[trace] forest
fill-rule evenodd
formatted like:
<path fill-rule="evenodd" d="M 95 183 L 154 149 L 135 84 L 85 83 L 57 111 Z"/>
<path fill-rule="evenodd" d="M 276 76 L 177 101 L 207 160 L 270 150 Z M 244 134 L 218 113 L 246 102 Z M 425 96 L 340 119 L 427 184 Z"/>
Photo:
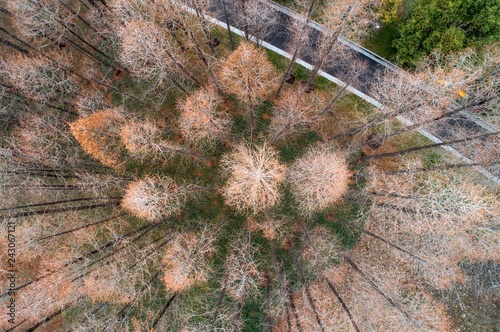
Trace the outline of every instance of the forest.
<path fill-rule="evenodd" d="M 498 331 L 500 327 L 500 140 L 498 136 L 500 84 L 500 31 L 495 1 L 464 1 L 416 0 L 403 20 L 400 12 L 410 1 L 380 0 L 279 1 L 249 0 L 0 0 L 0 276 L 1 330 L 6 331 L 121 332 L 298 331 Z M 398 19 L 400 31 L 394 47 L 396 65 L 381 65 L 359 56 L 360 44 L 372 43 Z M 448 27 L 425 10 L 449 16 Z M 435 33 L 420 35 L 418 28 Z"/>

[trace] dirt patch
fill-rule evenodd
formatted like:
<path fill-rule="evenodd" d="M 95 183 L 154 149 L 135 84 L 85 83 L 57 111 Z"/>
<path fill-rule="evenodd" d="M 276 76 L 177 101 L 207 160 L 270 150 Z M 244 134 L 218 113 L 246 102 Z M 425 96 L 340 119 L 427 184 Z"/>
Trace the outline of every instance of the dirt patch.
<path fill-rule="evenodd" d="M 124 69 L 119 67 L 113 71 L 113 79 L 118 80 L 122 80 L 125 76 L 126 73 Z"/>

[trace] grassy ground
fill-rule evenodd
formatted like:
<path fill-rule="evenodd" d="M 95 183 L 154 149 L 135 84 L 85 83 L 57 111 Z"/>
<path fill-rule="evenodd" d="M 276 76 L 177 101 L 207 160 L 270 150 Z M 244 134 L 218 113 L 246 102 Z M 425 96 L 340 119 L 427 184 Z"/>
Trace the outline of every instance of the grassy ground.
<path fill-rule="evenodd" d="M 208 284 L 191 289 L 182 299 L 189 303 L 189 297 L 206 296 L 218 293 L 224 272 L 223 265 L 228 253 L 228 248 L 235 235 L 243 229 L 246 219 L 243 215 L 230 215 L 220 196 L 212 193 L 206 193 L 186 203 L 185 211 L 170 226 L 160 230 L 164 232 L 183 227 L 185 221 L 204 218 L 216 224 L 229 215 L 229 220 L 222 230 L 217 245 L 217 253 L 213 261 L 215 273 Z M 307 131 L 277 147 L 283 162 L 290 163 L 302 155 L 309 146 L 330 134 L 343 130 L 372 114 L 373 108 L 357 97 L 347 93 L 334 108 L 334 112 L 314 130 Z M 169 123 L 176 115 L 175 106 L 180 95 L 174 90 L 169 90 L 160 95 L 146 83 L 128 76 L 121 80 L 115 80 L 118 88 L 134 95 L 137 99 L 123 99 L 113 95 L 113 105 L 124 107 L 128 113 L 144 117 L 153 117 L 161 122 Z M 177 157 L 164 164 L 155 164 L 150 161 L 141 162 L 134 160 L 127 160 L 127 173 L 139 177 L 149 174 L 170 175 L 178 181 L 193 181 L 201 185 L 217 187 L 223 183 L 216 166 L 183 158 Z M 359 238 L 360 234 L 328 219 L 329 214 L 350 221 L 355 221 L 361 228 L 367 215 L 367 208 L 355 201 L 344 201 L 317 215 L 309 221 L 308 226 L 321 225 L 332 231 L 338 238 L 343 248 L 352 248 Z M 262 304 L 264 288 L 261 293 L 248 300 L 243 307 L 244 331 L 260 331 L 265 317 Z M 393 51 L 388 46 L 395 33 L 395 29 L 385 25 L 368 41 L 377 53 L 386 57 Z M 240 103 L 233 97 L 229 104 L 234 111 L 232 135 L 244 139 L 249 127 L 246 118 L 238 112 Z M 289 251 L 278 247 L 277 254 L 283 262 L 283 268 L 286 272 L 293 291 L 300 289 L 295 267 Z M 388 143 L 387 150 L 394 150 L 427 144 L 427 140 L 417 133 L 399 137 Z M 269 125 L 269 115 L 272 111 L 273 103 L 266 101 L 256 106 L 257 132 L 264 133 Z M 285 187 L 283 203 L 278 213 L 288 219 L 291 223 L 299 218 L 290 189 Z M 269 243 L 257 232 L 252 238 L 252 244 L 262 250 L 262 259 L 264 267 L 271 261 Z M 419 152 L 426 165 L 433 165 L 443 161 L 442 156 L 436 149 Z M 318 77 L 314 84 L 317 91 L 332 94 L 339 88 L 322 77 Z M 284 71 L 289 61 L 276 53 L 267 51 L 270 60 L 280 72 Z M 307 79 L 310 71 L 296 64 L 294 71 L 296 85 Z M 227 51 L 229 42 L 227 34 L 224 30 L 218 29 L 215 34 L 222 42 L 223 52 Z M 230 149 L 226 146 L 218 145 L 210 153 L 218 158 Z M 156 301 L 167 298 L 161 283 L 157 283 L 156 287 L 160 289 Z M 164 303 L 151 301 L 151 307 L 158 311 Z M 364 184 L 359 182 L 352 185 L 352 190 L 361 190 Z M 354 163 L 351 168 L 362 168 L 367 166 Z M 235 41 L 239 42 L 243 39 L 234 35 Z M 476 314 L 474 319 L 479 319 L 482 315 Z M 190 303 L 195 308 L 199 303 Z M 293 1 L 282 1 L 286 5 Z M 487 322 L 484 326 L 495 326 Z M 213 295 L 210 303 L 215 303 Z M 467 325 L 474 328 L 480 325 Z M 73 313 L 68 312 L 68 318 Z M 484 331 L 479 329 L 469 331 Z"/>
<path fill-rule="evenodd" d="M 393 62 L 396 62 L 396 49 L 392 46 L 392 42 L 396 39 L 397 35 L 397 23 L 392 22 L 387 24 L 382 25 L 379 29 L 372 33 L 368 38 L 363 41 L 362 45 L 373 52 L 386 59 Z"/>

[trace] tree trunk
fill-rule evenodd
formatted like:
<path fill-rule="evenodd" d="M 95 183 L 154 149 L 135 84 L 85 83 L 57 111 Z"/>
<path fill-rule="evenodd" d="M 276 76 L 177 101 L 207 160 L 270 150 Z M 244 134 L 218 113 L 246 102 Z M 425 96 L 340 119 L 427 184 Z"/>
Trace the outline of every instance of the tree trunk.
<path fill-rule="evenodd" d="M 339 217 L 335 217 L 334 219 L 339 221 L 344 225 L 358 231 L 370 236 L 394 248 L 423 262 L 427 261 L 410 252 L 402 248 L 383 238 L 369 231 L 359 227 L 340 218 Z"/>
<path fill-rule="evenodd" d="M 445 164 L 432 166 L 415 169 L 399 170 L 398 171 L 386 172 L 383 174 L 389 175 L 402 174 L 406 174 L 418 172 L 422 172 L 440 170 L 446 170 L 456 168 L 477 167 L 475 166 L 484 167 L 500 165 L 500 161 L 496 161 L 491 163 L 465 163 Z"/>
<path fill-rule="evenodd" d="M 214 332 L 216 327 L 216 323 L 219 311 L 220 311 L 227 287 L 227 284 L 229 275 L 226 275 L 224 282 L 223 287 L 219 296 L 217 303 L 212 319 L 211 328 L 211 332 Z"/>
<path fill-rule="evenodd" d="M 330 109 L 341 96 L 343 96 L 343 94 L 349 86 L 349 85 L 347 82 L 342 88 L 340 91 L 338 91 L 332 100 L 324 107 L 322 111 L 321 111 L 311 119 L 312 124 L 313 123 L 315 122 L 322 116 L 327 112 L 330 110 Z"/>
<path fill-rule="evenodd" d="M 308 91 L 311 87 L 313 83 L 314 80 L 323 66 L 327 58 L 330 54 L 330 53 L 337 42 L 338 37 L 340 33 L 340 29 L 334 33 L 334 35 L 328 41 L 327 47 L 325 52 L 315 64 L 314 63 L 313 69 L 303 89 L 303 91 Z"/>
<path fill-rule="evenodd" d="M 293 71 L 294 66 L 300 50 L 300 46 L 297 46 L 292 56 L 292 57 L 291 61 L 286 70 L 280 82 L 280 84 L 276 92 L 275 97 L 276 98 L 278 98 L 281 91 L 284 85 L 284 84 Z"/>
<path fill-rule="evenodd" d="M 223 12 L 227 28 L 231 51 L 235 49 L 235 46 L 230 28 L 229 21 L 225 0 L 221 0 L 223 8 Z"/>
<path fill-rule="evenodd" d="M 494 132 L 466 138 L 462 139 L 451 140 L 449 141 L 438 143 L 425 145 L 402 150 L 394 152 L 377 154 L 373 155 L 367 155 L 363 156 L 363 159 L 376 159 L 385 157 L 398 156 L 403 155 L 408 153 L 422 150 L 441 146 L 446 145 L 450 145 L 469 141 L 482 138 L 486 138 L 492 136 L 498 135 L 498 132 Z"/>
<path fill-rule="evenodd" d="M 59 236 L 75 232 L 76 231 L 89 227 L 104 223 L 126 215 L 128 214 L 126 213 L 123 213 L 116 215 L 88 224 L 75 228 L 57 233 L 47 236 L 35 239 L 35 241 L 40 241 L 53 238 Z"/>
<path fill-rule="evenodd" d="M 426 126 L 442 119 L 450 117 L 458 113 L 486 103 L 496 98 L 500 97 L 500 95 L 497 94 L 466 105 L 460 106 L 444 113 L 437 117 L 405 127 L 401 128 L 390 134 L 383 137 L 384 140 L 394 136 L 409 132 L 418 128 Z"/>
<path fill-rule="evenodd" d="M 167 302 L 155 319 L 152 324 L 151 327 L 154 329 L 160 320 L 164 315 L 167 310 L 177 295 L 177 293 L 174 293 Z"/>
<path fill-rule="evenodd" d="M 67 9 L 82 22 L 89 28 L 97 34 L 102 40 L 107 41 L 107 38 L 103 36 L 102 35 L 102 34 L 81 16 L 76 12 L 68 5 L 64 3 L 60 3 Z"/>
<path fill-rule="evenodd" d="M 33 207 L 46 206 L 58 204 L 62 204 L 72 202 L 86 201 L 93 200 L 99 200 L 100 198 L 91 197 L 89 198 L 80 198 L 64 200 L 48 202 L 44 203 L 32 204 L 28 205 L 18 206 L 6 208 L 1 208 L 0 211 L 9 211 L 18 209 L 29 208 Z"/>
<path fill-rule="evenodd" d="M 225 95 L 221 89 L 218 81 L 212 70 L 211 66 L 198 45 L 191 31 L 189 33 L 190 38 L 192 42 L 196 53 L 206 68 L 209 75 L 218 93 L 223 97 L 225 97 Z"/>
<path fill-rule="evenodd" d="M 342 308 L 348 317 L 352 325 L 356 332 L 360 332 L 360 330 L 354 320 L 354 319 L 347 306 L 329 279 L 325 276 L 324 277 L 324 278 L 328 286 L 334 295 L 335 297 L 341 305 Z"/>
<path fill-rule="evenodd" d="M 118 201 L 108 202 L 99 204 L 89 205 L 84 206 L 72 207 L 54 209 L 50 209 L 34 211 L 21 212 L 13 214 L 0 216 L 1 219 L 8 218 L 17 218 L 36 215 L 40 215 L 60 213 L 71 211 L 79 211 L 99 208 L 111 206 L 116 206 L 121 203 Z"/>
<path fill-rule="evenodd" d="M 8 47 L 12 48 L 14 50 L 23 54 L 28 54 L 29 52 L 21 47 L 7 40 L 0 38 L 0 42 Z"/>
<path fill-rule="evenodd" d="M 64 307 L 57 311 L 51 314 L 31 327 L 25 330 L 25 332 L 32 332 L 36 330 L 41 326 L 44 324 L 45 324 L 61 314 L 72 306 L 74 304 L 66 304 Z"/>
<path fill-rule="evenodd" d="M 304 290 L 306 294 L 306 297 L 311 308 L 315 316 L 316 321 L 321 331 L 324 331 L 324 328 L 318 313 L 313 299 L 306 282 L 304 275 L 303 269 L 300 263 L 294 248 L 291 248 L 290 251 L 292 258 L 297 269 L 298 276 Z"/>
<path fill-rule="evenodd" d="M 181 69 L 181 71 L 185 73 L 196 85 L 201 86 L 203 86 L 202 85 L 197 78 L 193 76 L 182 64 L 182 63 L 175 58 L 172 53 L 165 49 L 164 51 L 166 52 L 167 56 L 171 58 L 177 66 L 177 67 Z"/>
<path fill-rule="evenodd" d="M 389 297 L 369 278 L 367 277 L 365 273 L 361 271 L 359 267 L 348 257 L 344 255 L 344 260 L 359 274 L 363 277 L 362 278 L 366 280 L 372 287 L 378 293 L 385 299 L 386 299 L 389 304 L 396 309 L 407 318 L 409 322 L 410 322 L 419 330 L 420 330 L 420 326 L 412 319 L 406 311 L 405 311 Z"/>

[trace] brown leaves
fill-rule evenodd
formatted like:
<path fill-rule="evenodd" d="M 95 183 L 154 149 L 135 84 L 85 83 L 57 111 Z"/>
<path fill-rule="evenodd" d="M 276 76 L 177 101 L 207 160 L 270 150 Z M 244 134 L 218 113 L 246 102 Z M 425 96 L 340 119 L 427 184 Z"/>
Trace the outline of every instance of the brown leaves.
<path fill-rule="evenodd" d="M 271 63 L 268 61 L 264 52 L 255 48 L 254 46 L 248 43 L 241 43 L 239 47 L 226 59 L 220 72 L 220 79 L 225 88 L 228 92 L 248 101 L 251 104 L 255 103 L 257 100 L 265 97 L 273 90 L 274 82 L 277 76 Z"/>
<path fill-rule="evenodd" d="M 91 155 L 105 165 L 117 169 L 123 168 L 123 162 L 121 159 L 121 152 L 123 147 L 120 141 L 119 132 L 120 125 L 124 123 L 125 119 L 119 110 L 113 109 L 108 109 L 103 111 L 95 113 L 88 117 L 82 118 L 70 124 L 70 130 L 73 135 L 80 144 L 83 150 Z"/>
<path fill-rule="evenodd" d="M 222 99 L 213 88 L 202 88 L 191 95 L 181 102 L 178 107 L 181 112 L 179 123 L 180 128 L 189 142 L 196 144 L 213 142 L 222 136 L 227 132 L 229 124 L 229 119 L 223 114 L 217 111 L 222 101 Z"/>

